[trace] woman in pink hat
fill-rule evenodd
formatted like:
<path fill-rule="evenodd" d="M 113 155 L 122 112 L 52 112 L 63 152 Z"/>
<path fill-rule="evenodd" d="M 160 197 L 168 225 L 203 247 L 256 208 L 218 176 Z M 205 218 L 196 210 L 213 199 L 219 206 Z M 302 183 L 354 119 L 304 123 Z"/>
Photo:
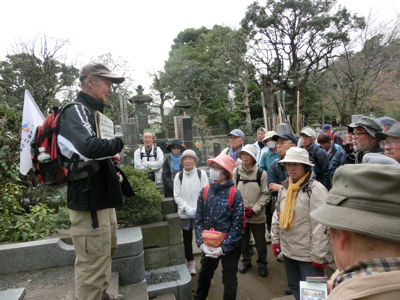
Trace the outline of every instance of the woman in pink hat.
<path fill-rule="evenodd" d="M 240 243 L 243 230 L 243 221 L 244 213 L 242 197 L 240 193 L 234 186 L 232 179 L 233 171 L 235 163 L 229 155 L 221 154 L 214 158 L 209 159 L 207 163 L 210 168 L 210 184 L 201 191 L 197 203 L 197 209 L 195 222 L 196 240 L 197 246 L 202 250 L 201 267 L 198 280 L 198 286 L 193 299 L 206 299 L 208 294 L 214 272 L 221 260 L 222 266 L 222 273 L 224 285 L 224 299 L 236 299 L 238 262 L 240 258 Z M 208 246 L 203 243 L 202 234 L 203 230 L 209 230 L 212 228 L 227 235 L 219 247 L 214 247 Z"/>

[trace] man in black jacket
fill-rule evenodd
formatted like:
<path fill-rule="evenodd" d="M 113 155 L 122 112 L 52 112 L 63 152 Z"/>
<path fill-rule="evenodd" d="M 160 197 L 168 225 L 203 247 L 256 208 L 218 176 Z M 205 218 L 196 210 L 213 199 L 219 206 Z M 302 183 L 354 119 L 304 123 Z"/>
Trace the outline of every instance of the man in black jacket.
<path fill-rule="evenodd" d="M 315 165 L 313 169 L 317 180 L 321 183 L 329 190 L 331 186 L 331 182 L 329 170 L 329 159 L 325 151 L 321 148 L 315 144 L 316 136 L 316 132 L 312 128 L 308 127 L 304 127 L 301 131 L 300 135 L 301 137 L 301 147 L 307 150 L 309 154 L 310 161 Z"/>
<path fill-rule="evenodd" d="M 102 112 L 112 91 L 112 83 L 123 83 L 124 78 L 114 74 L 103 64 L 93 63 L 84 66 L 80 72 L 79 77 L 82 89 L 78 94 L 76 101 L 81 105 L 74 105 L 66 109 L 62 115 L 60 125 L 60 132 L 58 136 L 58 145 L 64 158 L 80 162 L 72 166 L 69 174 L 73 175 L 68 182 L 67 195 L 67 203 L 71 225 L 70 231 L 76 254 L 75 269 L 75 287 L 76 299 L 108 299 L 112 297 L 105 293 L 111 278 L 111 256 L 117 245 L 116 228 L 117 224 L 115 208 L 122 206 L 122 194 L 119 179 L 114 164 L 120 160 L 119 152 L 123 149 L 123 142 L 120 138 L 108 139 L 97 138 L 94 117 L 95 111 Z"/>

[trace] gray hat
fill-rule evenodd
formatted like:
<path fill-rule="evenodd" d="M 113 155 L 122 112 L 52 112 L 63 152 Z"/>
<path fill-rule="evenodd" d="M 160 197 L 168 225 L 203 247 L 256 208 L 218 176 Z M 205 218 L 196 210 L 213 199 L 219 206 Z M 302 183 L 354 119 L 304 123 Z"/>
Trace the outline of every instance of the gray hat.
<path fill-rule="evenodd" d="M 239 152 L 238 155 L 240 158 L 241 153 L 245 152 L 252 156 L 256 162 L 257 160 L 257 154 L 258 150 L 254 145 L 250 144 L 246 144 Z"/>
<path fill-rule="evenodd" d="M 376 119 L 383 125 L 390 126 L 391 126 L 395 124 L 396 122 L 396 120 L 392 118 L 385 116 L 381 117 Z"/>
<path fill-rule="evenodd" d="M 307 126 L 308 127 L 304 127 L 301 131 L 300 135 L 304 134 L 305 135 L 309 137 L 315 138 L 317 137 L 316 133 L 312 128 Z"/>
<path fill-rule="evenodd" d="M 349 125 L 349 127 L 355 128 L 358 127 L 363 127 L 368 133 L 370 135 L 375 138 L 376 138 L 376 134 L 383 131 L 383 127 L 380 122 L 375 119 L 369 117 L 363 116 L 361 116 L 358 121 Z"/>
<path fill-rule="evenodd" d="M 87 77 L 91 75 L 92 76 L 97 76 L 111 79 L 112 83 L 116 83 L 118 84 L 122 83 L 125 79 L 124 77 L 111 73 L 111 72 L 104 64 L 98 63 L 89 63 L 82 68 L 79 74 L 79 80 L 83 80 Z"/>
<path fill-rule="evenodd" d="M 180 162 L 183 166 L 183 158 L 186 157 L 191 157 L 195 159 L 196 163 L 199 161 L 199 160 L 196 154 L 193 150 L 189 149 L 183 152 L 181 157 L 180 158 Z"/>
<path fill-rule="evenodd" d="M 365 153 L 365 154 L 362 159 L 362 163 L 385 164 L 388 165 L 399 165 L 399 162 L 390 157 L 380 153 L 376 153 L 370 152 L 369 153 Z"/>
<path fill-rule="evenodd" d="M 310 217 L 326 226 L 349 231 L 376 238 L 393 242 L 400 243 L 400 190 L 399 186 L 400 170 L 399 166 L 375 164 L 358 164 L 354 165 L 345 165 L 337 169 L 333 178 L 333 186 L 329 193 L 327 203 L 311 212 Z"/>
<path fill-rule="evenodd" d="M 277 134 L 291 133 L 291 130 L 289 124 L 285 123 L 280 123 L 276 125 L 276 130 Z"/>
<path fill-rule="evenodd" d="M 395 123 L 395 124 L 391 126 L 389 130 L 386 132 L 378 132 L 376 135 L 378 139 L 382 140 L 386 139 L 387 135 L 388 136 L 400 138 L 400 123 Z"/>
<path fill-rule="evenodd" d="M 235 129 L 233 130 L 228 134 L 226 135 L 229 136 L 235 136 L 244 138 L 244 134 L 242 130 L 239 129 Z"/>

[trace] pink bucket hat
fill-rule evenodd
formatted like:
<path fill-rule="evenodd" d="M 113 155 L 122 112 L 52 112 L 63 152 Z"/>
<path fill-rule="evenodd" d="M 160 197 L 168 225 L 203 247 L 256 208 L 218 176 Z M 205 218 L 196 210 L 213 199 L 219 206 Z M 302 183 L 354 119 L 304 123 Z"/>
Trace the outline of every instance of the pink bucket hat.
<path fill-rule="evenodd" d="M 219 154 L 217 157 L 208 159 L 207 161 L 207 165 L 210 167 L 211 164 L 214 163 L 218 164 L 218 165 L 224 169 L 230 174 L 230 178 L 232 178 L 233 174 L 233 170 L 235 166 L 235 162 L 234 161 L 229 155 L 225 154 L 221 153 L 223 154 Z"/>

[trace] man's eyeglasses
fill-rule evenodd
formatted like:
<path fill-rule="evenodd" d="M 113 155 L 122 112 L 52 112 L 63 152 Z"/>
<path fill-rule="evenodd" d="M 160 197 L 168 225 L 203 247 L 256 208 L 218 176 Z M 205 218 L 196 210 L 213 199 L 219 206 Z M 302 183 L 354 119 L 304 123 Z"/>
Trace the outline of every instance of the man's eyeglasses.
<path fill-rule="evenodd" d="M 400 143 L 400 139 L 387 139 L 385 140 L 379 142 L 381 143 L 379 143 L 382 148 L 386 147 L 387 144 L 390 147 L 394 147 L 395 145 Z"/>
<path fill-rule="evenodd" d="M 353 131 L 352 136 L 353 138 L 358 139 L 360 135 L 364 135 L 369 133 L 365 133 L 359 132 L 361 133 L 354 133 Z"/>
<path fill-rule="evenodd" d="M 180 147 L 178 146 L 171 146 L 171 149 L 180 149 Z"/>

